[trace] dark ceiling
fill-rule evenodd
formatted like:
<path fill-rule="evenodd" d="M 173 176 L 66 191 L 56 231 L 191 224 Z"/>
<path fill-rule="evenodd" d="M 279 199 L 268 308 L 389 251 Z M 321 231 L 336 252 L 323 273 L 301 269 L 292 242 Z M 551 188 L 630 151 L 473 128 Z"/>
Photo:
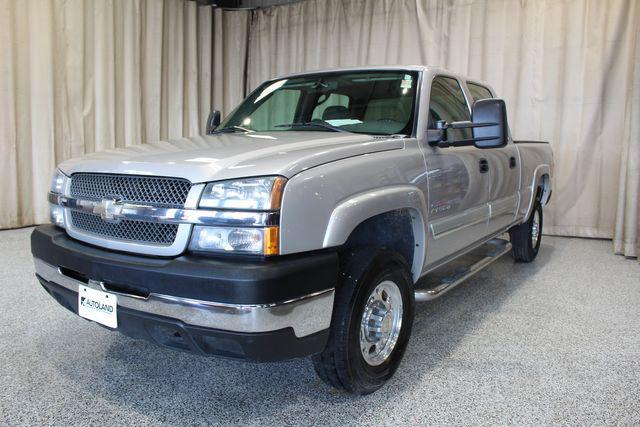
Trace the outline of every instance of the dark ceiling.
<path fill-rule="evenodd" d="M 200 6 L 210 6 L 227 9 L 253 9 L 266 8 L 271 6 L 280 5 L 299 2 L 303 0 L 195 0 Z"/>

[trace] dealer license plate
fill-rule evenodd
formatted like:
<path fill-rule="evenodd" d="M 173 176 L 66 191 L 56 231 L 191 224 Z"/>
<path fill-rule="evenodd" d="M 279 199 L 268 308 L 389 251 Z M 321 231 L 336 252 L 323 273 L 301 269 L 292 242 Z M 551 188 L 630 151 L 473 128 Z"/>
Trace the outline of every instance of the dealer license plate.
<path fill-rule="evenodd" d="M 99 323 L 111 328 L 117 328 L 117 296 L 109 293 L 92 289 L 81 285 L 78 294 L 78 314 L 82 317 Z"/>

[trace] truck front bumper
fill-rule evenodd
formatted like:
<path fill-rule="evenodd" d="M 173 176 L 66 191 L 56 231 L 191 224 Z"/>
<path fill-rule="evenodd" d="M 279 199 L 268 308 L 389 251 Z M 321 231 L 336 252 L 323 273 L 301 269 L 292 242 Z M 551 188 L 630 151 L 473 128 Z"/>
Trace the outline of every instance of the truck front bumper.
<path fill-rule="evenodd" d="M 163 346 L 205 354 L 259 361 L 274 361 L 306 356 L 320 352 L 326 344 L 331 319 L 338 262 L 336 253 L 321 253 L 261 260 L 214 259 L 187 255 L 169 259 L 152 258 L 112 252 L 73 240 L 63 230 L 48 225 L 35 228 L 31 238 L 36 274 L 43 287 L 62 305 L 74 313 L 78 312 L 78 288 L 82 286 L 113 293 L 118 297 L 118 331 L 135 338 L 142 338 Z"/>

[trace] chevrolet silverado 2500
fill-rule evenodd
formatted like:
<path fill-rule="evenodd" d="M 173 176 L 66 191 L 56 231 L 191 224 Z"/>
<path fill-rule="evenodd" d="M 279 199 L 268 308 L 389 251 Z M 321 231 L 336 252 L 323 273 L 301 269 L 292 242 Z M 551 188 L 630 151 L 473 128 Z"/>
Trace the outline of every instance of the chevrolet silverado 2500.
<path fill-rule="evenodd" d="M 211 114 L 206 135 L 146 144 L 103 152 L 64 162 L 55 170 L 49 195 L 52 224 L 36 227 L 31 239 L 37 277 L 46 291 L 68 310 L 111 329 L 164 346 L 204 354 L 256 361 L 272 361 L 311 356 L 317 374 L 329 385 L 359 394 L 371 393 L 391 377 L 401 361 L 411 333 L 415 302 L 433 300 L 508 251 L 517 261 L 532 262 L 541 246 L 542 209 L 551 195 L 552 153 L 547 143 L 513 141 L 508 128 L 505 105 L 485 83 L 431 67 L 405 66 L 331 70 L 290 75 L 263 83 L 220 123 L 220 113 Z"/>

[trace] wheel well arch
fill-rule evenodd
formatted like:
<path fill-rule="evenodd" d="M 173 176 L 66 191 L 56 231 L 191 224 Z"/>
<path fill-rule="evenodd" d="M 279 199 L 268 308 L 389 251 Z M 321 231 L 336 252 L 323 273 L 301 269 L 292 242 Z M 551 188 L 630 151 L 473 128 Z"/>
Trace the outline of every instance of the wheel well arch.
<path fill-rule="evenodd" d="M 523 190 L 523 198 L 521 204 L 522 222 L 526 221 L 530 215 L 536 200 L 540 200 L 542 205 L 545 205 L 549 200 L 551 193 L 550 170 L 550 166 L 546 164 L 537 166 L 529 183 Z"/>
<path fill-rule="evenodd" d="M 536 191 L 540 194 L 538 196 L 542 205 L 546 205 L 549 201 L 551 193 L 551 188 L 550 177 L 548 173 L 543 173 L 538 182 Z"/>
<path fill-rule="evenodd" d="M 420 212 L 413 208 L 398 208 L 372 216 L 359 223 L 349 235 L 344 244 L 343 249 L 368 246 L 375 247 L 382 247 L 396 251 L 402 256 L 411 268 L 411 274 L 415 284 L 420 275 L 424 258 L 424 228 Z"/>

